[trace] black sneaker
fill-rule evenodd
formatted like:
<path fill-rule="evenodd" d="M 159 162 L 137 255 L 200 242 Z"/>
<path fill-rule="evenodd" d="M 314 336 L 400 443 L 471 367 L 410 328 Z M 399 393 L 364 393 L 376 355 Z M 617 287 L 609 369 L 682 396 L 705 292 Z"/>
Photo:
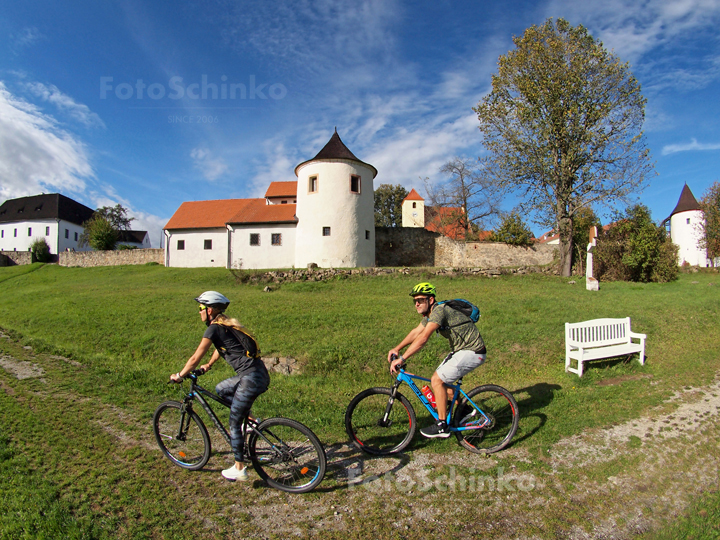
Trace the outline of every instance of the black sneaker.
<path fill-rule="evenodd" d="M 420 430 L 420 432 L 424 437 L 431 438 L 446 438 L 450 437 L 451 433 L 448 427 L 446 422 L 442 421 L 432 425 Z"/>

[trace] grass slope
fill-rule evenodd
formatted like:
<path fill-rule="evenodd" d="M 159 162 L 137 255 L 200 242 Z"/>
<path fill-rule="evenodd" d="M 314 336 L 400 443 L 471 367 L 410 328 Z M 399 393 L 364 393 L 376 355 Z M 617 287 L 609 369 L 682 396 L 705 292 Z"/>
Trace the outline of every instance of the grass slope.
<path fill-rule="evenodd" d="M 254 411 L 261 416 L 286 415 L 308 424 L 329 447 L 344 442 L 343 413 L 353 395 L 369 386 L 388 386 L 385 355 L 418 321 L 407 292 L 415 282 L 428 277 L 393 274 L 378 277 L 284 284 L 268 294 L 260 286 L 237 283 L 227 271 L 219 269 L 172 269 L 156 266 L 81 269 L 38 265 L 0 269 L 4 308 L 0 314 L 0 325 L 8 339 L 0 340 L 2 357 L 36 363 L 45 369 L 44 377 L 19 380 L 0 369 L 0 479 L 0 498 L 13 516 L 0 519 L 1 538 L 46 537 L 91 538 L 180 538 L 204 527 L 203 515 L 210 510 L 214 532 L 237 531 L 257 518 L 251 511 L 223 511 L 227 498 L 216 474 L 196 473 L 193 477 L 164 463 L 148 437 L 149 423 L 156 405 L 179 394 L 165 384 L 169 373 L 177 371 L 195 348 L 204 329 L 192 299 L 206 289 L 220 290 L 234 301 L 229 312 L 256 333 L 265 355 L 294 356 L 303 363 L 303 375 L 288 377 L 274 375 L 270 391 L 259 399 Z M 481 307 L 480 328 L 489 350 L 489 362 L 465 379 L 466 390 L 484 382 L 499 383 L 514 392 L 523 416 L 513 450 L 536 458 L 516 463 L 499 453 L 499 463 L 537 474 L 545 465 L 548 449 L 564 438 L 636 418 L 659 406 L 679 388 L 708 385 L 718 371 L 720 290 L 718 275 L 699 273 L 668 284 L 602 283 L 600 292 L 592 293 L 561 278 L 536 275 L 496 278 L 432 277 L 442 298 L 468 298 Z M 617 359 L 592 363 L 583 378 L 564 373 L 564 323 L 594 318 L 631 316 L 633 330 L 648 334 L 646 366 Z M 429 375 L 445 352 L 445 341 L 435 337 L 411 364 L 413 371 Z M 438 455 L 465 456 L 461 449 L 416 439 L 408 456 Z M 243 504 L 276 504 L 279 495 L 257 486 L 241 496 Z M 208 387 L 232 373 L 227 366 L 205 376 Z M 341 473 L 328 475 L 327 486 L 343 486 Z M 328 498 L 338 505 L 347 504 L 342 490 Z M 393 532 L 391 521 L 379 520 L 381 534 Z M 179 524 L 172 517 L 181 509 L 189 523 Z M 302 500 L 322 504 L 322 491 Z M 228 461 L 227 449 L 219 448 L 218 464 Z M 710 502 L 710 514 L 716 513 L 717 499 Z M 376 530 L 364 525 L 357 534 Z M 563 531 L 567 526 L 554 524 L 552 530 Z M 370 514 L 383 513 L 382 504 Z"/>

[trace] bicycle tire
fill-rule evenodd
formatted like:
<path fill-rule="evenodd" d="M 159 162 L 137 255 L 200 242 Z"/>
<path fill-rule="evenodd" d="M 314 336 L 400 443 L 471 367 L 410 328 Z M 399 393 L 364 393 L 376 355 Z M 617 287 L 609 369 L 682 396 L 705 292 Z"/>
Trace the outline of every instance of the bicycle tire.
<path fill-rule="evenodd" d="M 497 385 L 482 385 L 471 390 L 467 395 L 483 412 L 489 419 L 489 423 L 477 413 L 469 419 L 465 418 L 476 410 L 463 398 L 453 414 L 452 426 L 479 424 L 477 429 L 458 431 L 454 432 L 459 444 L 471 452 L 483 454 L 490 454 L 501 450 L 509 444 L 517 431 L 519 422 L 519 411 L 517 403 L 509 391 Z"/>
<path fill-rule="evenodd" d="M 182 410 L 183 404 L 176 401 L 167 401 L 158 406 L 153 417 L 153 429 L 157 443 L 165 456 L 176 465 L 189 470 L 199 470 L 207 464 L 211 453 L 211 443 L 207 429 L 198 415 L 190 409 L 185 414 L 185 425 L 181 426 L 183 415 Z"/>
<path fill-rule="evenodd" d="M 250 434 L 248 441 L 248 451 L 254 468 L 258 474 L 270 487 L 292 493 L 304 493 L 312 490 L 320 484 L 326 472 L 326 455 L 320 440 L 308 427 L 292 419 L 279 417 L 263 420 Z"/>
<path fill-rule="evenodd" d="M 392 394 L 392 388 L 374 387 L 360 393 L 352 399 L 346 410 L 345 419 L 346 431 L 353 445 L 364 452 L 375 455 L 386 455 L 400 452 L 409 445 L 415 433 L 416 427 L 416 413 L 407 398 L 397 391 L 395 400 L 391 405 L 387 426 L 383 418 L 389 403 L 389 399 Z"/>

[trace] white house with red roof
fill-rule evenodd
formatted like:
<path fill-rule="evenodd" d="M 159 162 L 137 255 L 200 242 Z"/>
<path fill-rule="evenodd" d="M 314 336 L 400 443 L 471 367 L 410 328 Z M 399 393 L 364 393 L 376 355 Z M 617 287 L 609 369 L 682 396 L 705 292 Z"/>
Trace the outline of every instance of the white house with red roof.
<path fill-rule="evenodd" d="M 254 269 L 305 267 L 313 262 L 320 267 L 366 267 L 375 265 L 374 195 L 373 181 L 378 172 L 373 166 L 361 161 L 350 152 L 335 131 L 328 143 L 315 157 L 298 165 L 294 170 L 298 180 L 289 182 L 271 182 L 263 198 L 184 202 L 164 227 L 166 267 L 218 267 Z"/>

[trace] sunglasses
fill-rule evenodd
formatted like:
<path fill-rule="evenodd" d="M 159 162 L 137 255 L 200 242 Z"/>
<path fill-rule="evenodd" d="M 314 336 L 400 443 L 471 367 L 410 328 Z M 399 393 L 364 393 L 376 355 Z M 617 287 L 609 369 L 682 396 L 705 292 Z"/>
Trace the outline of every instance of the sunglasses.
<path fill-rule="evenodd" d="M 414 297 L 413 300 L 413 304 L 425 303 L 430 299 L 426 297 L 422 298 Z"/>
<path fill-rule="evenodd" d="M 202 311 L 207 309 L 207 306 L 200 304 L 199 310 Z"/>

